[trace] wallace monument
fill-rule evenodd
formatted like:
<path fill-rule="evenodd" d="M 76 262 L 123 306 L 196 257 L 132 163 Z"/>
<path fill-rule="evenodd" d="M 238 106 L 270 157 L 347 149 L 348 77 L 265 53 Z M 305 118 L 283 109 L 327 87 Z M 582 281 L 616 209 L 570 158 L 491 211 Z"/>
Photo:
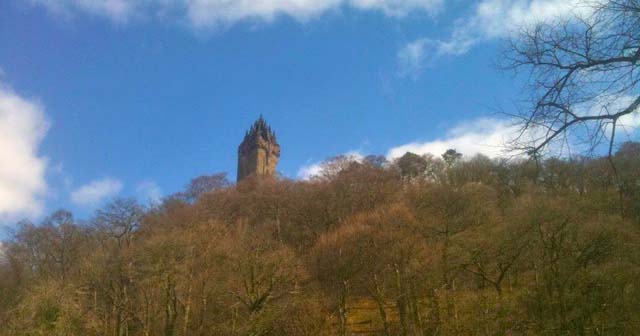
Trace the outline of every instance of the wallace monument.
<path fill-rule="evenodd" d="M 280 147 L 276 140 L 276 136 L 261 115 L 260 117 L 245 134 L 244 138 L 238 149 L 238 158 L 237 181 L 239 182 L 245 178 L 253 175 L 262 176 L 275 176 L 276 168 L 280 155 Z"/>

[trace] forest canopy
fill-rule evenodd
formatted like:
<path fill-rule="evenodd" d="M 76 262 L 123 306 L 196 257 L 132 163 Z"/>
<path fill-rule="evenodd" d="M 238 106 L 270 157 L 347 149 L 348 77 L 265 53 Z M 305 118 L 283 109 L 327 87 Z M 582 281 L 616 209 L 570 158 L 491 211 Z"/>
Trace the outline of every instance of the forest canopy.
<path fill-rule="evenodd" d="M 453 151 L 442 158 L 409 153 L 391 163 L 376 156 L 358 163 L 336 158 L 318 178 L 306 182 L 275 178 L 247 179 L 234 186 L 220 174 L 194 179 L 183 191 L 148 209 L 132 199 L 117 199 L 99 209 L 89 221 L 78 220 L 69 211 L 58 210 L 39 223 L 20 222 L 13 237 L 3 242 L 0 266 L 0 335 L 488 335 L 636 335 L 640 333 L 640 171 L 640 143 L 624 143 L 613 157 L 619 177 L 613 176 L 608 158 L 583 158 L 507 161 L 478 156 L 465 159 Z"/>

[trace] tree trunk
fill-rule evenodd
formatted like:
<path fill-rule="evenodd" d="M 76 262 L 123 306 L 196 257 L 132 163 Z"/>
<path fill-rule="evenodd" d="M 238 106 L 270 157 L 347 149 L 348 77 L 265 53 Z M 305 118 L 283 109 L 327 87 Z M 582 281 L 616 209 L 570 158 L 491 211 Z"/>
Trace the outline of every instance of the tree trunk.
<path fill-rule="evenodd" d="M 185 308 L 183 326 L 182 335 L 187 336 L 192 302 L 192 292 L 193 284 L 192 286 L 194 275 L 194 249 L 192 246 L 191 251 L 191 263 L 188 280 L 187 281 L 187 296 L 185 302 Z"/>
<path fill-rule="evenodd" d="M 175 288 L 169 275 L 167 275 L 165 293 L 166 298 L 165 301 L 165 325 L 164 332 L 165 336 L 173 336 L 175 327 L 176 313 L 176 309 L 177 303 L 175 295 Z"/>
<path fill-rule="evenodd" d="M 383 336 L 390 336 L 389 326 L 386 313 L 384 295 L 382 289 L 379 285 L 377 275 L 374 275 L 375 291 L 374 300 L 376 301 L 381 319 L 383 326 Z"/>
<path fill-rule="evenodd" d="M 401 330 L 401 335 L 406 336 L 407 334 L 406 297 L 406 293 L 402 284 L 402 276 L 400 268 L 396 264 L 396 286 L 398 294 L 396 301 L 396 305 L 398 310 L 400 322 Z"/>
<path fill-rule="evenodd" d="M 414 322 L 416 329 L 420 331 L 420 334 L 424 333 L 424 329 L 423 325 L 422 316 L 420 312 L 418 298 L 416 291 L 415 281 L 413 279 L 410 286 L 409 305 L 410 306 Z"/>
<path fill-rule="evenodd" d="M 342 289 L 340 299 L 338 310 L 339 316 L 339 336 L 347 336 L 347 309 L 348 285 L 347 281 L 343 281 L 342 285 Z"/>

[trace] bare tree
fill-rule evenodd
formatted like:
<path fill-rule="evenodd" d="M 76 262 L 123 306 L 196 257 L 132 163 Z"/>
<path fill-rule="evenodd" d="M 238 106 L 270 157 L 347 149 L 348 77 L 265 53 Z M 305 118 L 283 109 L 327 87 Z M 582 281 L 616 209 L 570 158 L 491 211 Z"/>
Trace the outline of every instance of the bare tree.
<path fill-rule="evenodd" d="M 195 202 L 198 198 L 204 194 L 230 186 L 230 182 L 228 181 L 226 173 L 216 173 L 212 175 L 202 175 L 191 180 L 190 183 L 185 186 L 185 190 L 183 192 L 176 194 L 177 197 L 191 203 Z"/>
<path fill-rule="evenodd" d="M 144 212 L 143 208 L 139 205 L 135 199 L 117 198 L 103 208 L 96 212 L 95 225 L 105 233 L 108 237 L 116 240 L 119 248 L 129 247 L 133 238 L 134 233 L 138 228 Z"/>
<path fill-rule="evenodd" d="M 513 148 L 525 152 L 534 157 L 549 149 L 565 151 L 577 145 L 579 151 L 592 152 L 601 145 L 608 145 L 609 157 L 613 150 L 616 133 L 624 129 L 638 112 L 640 104 L 640 0 L 585 0 L 576 5 L 573 16 L 563 20 L 551 20 L 527 27 L 512 38 L 505 57 L 507 69 L 530 71 L 531 106 L 516 115 L 521 132 L 513 144 Z"/>

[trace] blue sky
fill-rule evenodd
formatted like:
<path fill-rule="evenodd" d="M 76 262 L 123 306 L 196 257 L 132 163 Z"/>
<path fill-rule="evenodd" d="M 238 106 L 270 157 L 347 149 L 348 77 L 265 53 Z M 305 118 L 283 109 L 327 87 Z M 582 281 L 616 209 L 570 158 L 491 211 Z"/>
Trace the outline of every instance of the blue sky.
<path fill-rule="evenodd" d="M 224 171 L 235 177 L 237 147 L 246 129 L 261 113 L 276 131 L 283 151 L 278 169 L 287 177 L 302 178 L 325 158 L 344 153 L 379 154 L 394 157 L 407 150 L 438 155 L 450 146 L 470 155 L 480 152 L 496 156 L 496 148 L 509 126 L 494 110 L 511 108 L 523 89 L 522 79 L 496 69 L 502 41 L 514 27 L 539 19 L 567 15 L 569 0 L 453 0 L 193 0 L 5 0 L 0 3 L 0 158 L 9 165 L 0 171 L 0 220 L 9 225 L 18 218 L 38 218 L 62 206 L 85 218 L 108 199 L 117 196 L 135 196 L 145 200 L 178 191 L 194 176 Z"/>

